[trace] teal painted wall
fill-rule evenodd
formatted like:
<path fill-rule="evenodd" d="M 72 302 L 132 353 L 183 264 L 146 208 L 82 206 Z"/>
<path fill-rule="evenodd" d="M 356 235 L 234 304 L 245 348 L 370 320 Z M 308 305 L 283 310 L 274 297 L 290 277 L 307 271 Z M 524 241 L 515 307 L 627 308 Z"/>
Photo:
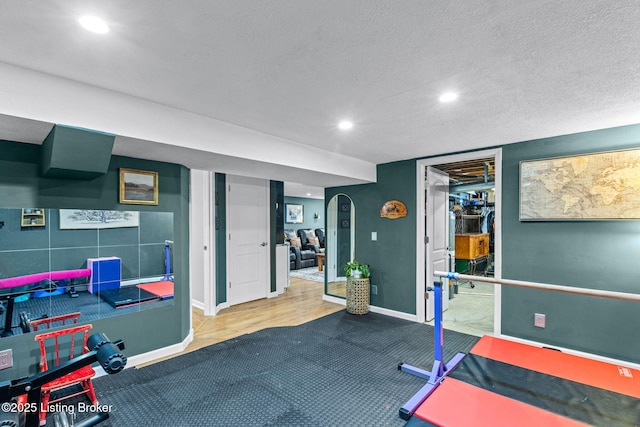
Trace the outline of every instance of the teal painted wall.
<path fill-rule="evenodd" d="M 337 200 L 337 227 L 335 239 L 337 243 L 336 250 L 337 270 L 340 276 L 344 276 L 344 266 L 351 261 L 351 207 L 352 201 L 346 196 L 340 193 Z"/>
<path fill-rule="evenodd" d="M 371 284 L 377 285 L 379 294 L 370 296 L 372 305 L 411 314 L 416 313 L 416 257 L 415 253 L 416 243 L 416 164 L 414 160 L 377 165 L 377 183 L 327 188 L 325 192 L 325 202 L 328 203 L 334 195 L 343 193 L 351 197 L 355 206 L 355 218 L 356 242 L 355 253 L 357 261 L 371 265 Z M 380 217 L 380 209 L 385 202 L 394 199 L 402 201 L 407 207 L 409 213 L 406 217 L 393 220 Z M 372 231 L 377 232 L 377 241 L 370 240 Z"/>
<path fill-rule="evenodd" d="M 591 221 L 519 222 L 519 161 L 640 147 L 640 125 L 635 125 L 524 142 L 503 147 L 502 218 L 503 278 L 550 283 L 579 287 L 637 293 L 640 289 L 635 265 L 640 258 L 640 220 Z M 502 330 L 504 334 L 601 355 L 640 363 L 640 345 L 637 328 L 640 323 L 640 305 L 632 302 L 509 287 L 503 287 L 502 306 Z M 533 317 L 535 312 L 546 314 L 547 327 L 543 329 L 533 327 Z"/>
<path fill-rule="evenodd" d="M 640 255 L 640 220 L 593 221 L 519 222 L 519 161 L 640 147 L 640 125 L 635 125 L 511 144 L 503 146 L 502 219 L 502 269 L 504 278 L 625 292 L 638 293 L 637 276 L 634 267 Z M 371 304 L 415 315 L 415 267 L 416 217 L 415 160 L 378 165 L 377 183 L 373 184 L 328 188 L 324 191 L 326 204 L 336 194 L 345 193 L 353 199 L 356 211 L 356 256 L 359 261 L 371 264 L 372 284 L 378 285 L 378 296 L 371 295 Z M 640 363 L 640 343 L 636 338 L 640 315 L 637 303 L 508 287 L 503 287 L 501 328 L 504 334 L 620 359 Z M 390 199 L 399 199 L 407 205 L 409 217 L 393 221 L 380 218 L 378 211 L 383 202 Z M 533 316 L 536 312 L 546 314 L 547 328 L 541 329 L 533 327 Z M 369 235 L 373 231 L 378 231 L 378 242 L 372 242 Z"/>
<path fill-rule="evenodd" d="M 55 124 L 43 142 L 41 150 L 41 165 L 42 176 L 53 178 L 88 179 L 94 179 L 107 172 L 116 135 L 85 129 Z"/>
<path fill-rule="evenodd" d="M 226 230 L 226 174 L 216 173 L 214 178 L 215 182 L 215 242 L 216 248 L 215 252 L 216 256 L 215 262 L 216 270 L 216 306 L 227 301 L 226 288 Z"/>
<path fill-rule="evenodd" d="M 274 293 L 277 289 L 276 274 L 276 245 L 284 243 L 284 183 L 280 181 L 270 181 L 269 187 L 270 219 L 269 217 L 270 225 L 270 291 Z"/>
<path fill-rule="evenodd" d="M 285 201 L 284 192 L 284 183 L 280 181 L 270 181 L 270 197 L 272 209 L 271 222 L 271 229 L 274 234 L 272 240 L 276 245 L 284 243 L 284 199 Z"/>
<path fill-rule="evenodd" d="M 318 199 L 284 196 L 284 204 L 301 204 L 304 206 L 303 215 L 304 213 L 303 223 L 297 224 L 284 223 L 284 229 L 292 229 L 295 231 L 299 229 L 309 228 L 313 230 L 317 228 L 325 228 L 325 215 L 324 202 L 322 199 Z M 319 218 L 314 218 L 314 213 L 319 213 Z"/>
<path fill-rule="evenodd" d="M 174 233 L 173 265 L 175 280 L 175 292 L 174 305 L 92 322 L 94 330 L 106 333 L 111 339 L 123 338 L 127 347 L 126 354 L 132 356 L 181 342 L 188 335 L 190 306 L 189 295 L 189 170 L 180 165 L 116 156 L 112 156 L 107 174 L 92 180 L 82 180 L 44 178 L 40 176 L 40 146 L 0 140 L 0 207 L 12 207 L 35 206 L 46 208 L 111 209 L 124 209 L 148 212 L 172 212 Z M 118 203 L 119 171 L 121 167 L 159 172 L 159 206 L 123 205 Z M 31 335 L 0 338 L 0 349 L 13 348 L 14 367 L 0 372 L 0 381 L 35 373 L 37 360 L 39 352 Z"/>

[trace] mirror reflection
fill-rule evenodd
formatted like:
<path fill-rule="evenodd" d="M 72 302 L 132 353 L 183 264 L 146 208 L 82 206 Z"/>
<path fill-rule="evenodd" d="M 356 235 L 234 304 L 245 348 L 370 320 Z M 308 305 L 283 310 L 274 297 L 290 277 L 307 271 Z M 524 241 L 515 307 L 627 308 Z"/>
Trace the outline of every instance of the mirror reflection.
<path fill-rule="evenodd" d="M 327 234 L 326 238 L 327 252 L 326 274 L 327 286 L 326 290 L 327 294 L 340 297 L 346 297 L 346 279 L 344 270 L 344 266 L 351 260 L 355 258 L 355 206 L 349 196 L 343 194 L 339 194 L 332 197 L 327 206 Z"/>
<path fill-rule="evenodd" d="M 52 327 L 61 326 L 60 318 L 84 322 L 173 304 L 173 213 L 104 210 L 57 209 L 27 207 L 23 208 L 0 208 L 0 338 L 30 332 L 43 323 Z"/>

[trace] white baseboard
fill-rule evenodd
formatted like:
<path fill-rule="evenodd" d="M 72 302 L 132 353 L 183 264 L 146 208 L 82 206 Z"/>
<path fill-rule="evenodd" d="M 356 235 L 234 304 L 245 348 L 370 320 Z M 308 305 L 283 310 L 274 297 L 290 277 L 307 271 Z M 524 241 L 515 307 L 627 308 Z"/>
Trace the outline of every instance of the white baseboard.
<path fill-rule="evenodd" d="M 279 296 L 285 293 L 283 292 L 285 291 L 280 292 L 276 291 L 274 292 L 270 292 L 267 296 L 267 298 L 274 298 Z"/>
<path fill-rule="evenodd" d="M 346 300 L 343 298 L 336 297 L 324 294 L 323 295 L 323 301 L 325 301 L 335 303 L 341 305 L 346 306 Z"/>
<path fill-rule="evenodd" d="M 405 320 L 416 322 L 418 321 L 416 315 L 406 313 L 384 308 L 375 306 L 368 305 L 369 311 L 380 314 Z M 326 301 L 346 306 L 346 299 L 323 294 L 323 300 Z"/>
<path fill-rule="evenodd" d="M 574 355 L 615 365 L 625 366 L 633 369 L 640 370 L 640 364 L 634 363 L 627 361 L 607 357 L 594 354 L 557 346 L 553 346 L 543 343 L 519 338 L 501 334 L 496 336 L 500 338 L 511 341 L 529 345 L 536 347 L 546 347 L 556 349 L 568 354 Z"/>
<path fill-rule="evenodd" d="M 215 307 L 215 314 L 216 314 L 221 310 L 227 308 L 229 308 L 231 305 L 227 302 L 225 302 L 220 304 Z"/>
<path fill-rule="evenodd" d="M 128 357 L 125 369 L 131 368 L 146 363 L 165 357 L 174 355 L 180 353 L 186 349 L 189 344 L 194 340 L 194 332 L 192 328 L 187 337 L 182 342 L 145 353 Z M 107 374 L 101 366 L 95 367 L 96 377 L 99 377 Z"/>
<path fill-rule="evenodd" d="M 405 320 L 416 322 L 418 321 L 416 315 L 406 313 L 393 310 L 375 306 L 369 306 L 369 311 L 376 313 L 385 315 L 391 317 L 399 318 Z"/>
<path fill-rule="evenodd" d="M 204 311 L 205 309 L 204 302 L 195 300 L 196 299 L 192 299 L 191 304 L 194 307 L 200 309 Z"/>

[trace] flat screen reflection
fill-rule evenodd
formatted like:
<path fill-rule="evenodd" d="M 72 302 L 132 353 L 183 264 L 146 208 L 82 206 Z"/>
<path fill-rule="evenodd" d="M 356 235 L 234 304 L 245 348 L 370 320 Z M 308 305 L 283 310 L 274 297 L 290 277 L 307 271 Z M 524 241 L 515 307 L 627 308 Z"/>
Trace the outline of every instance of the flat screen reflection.
<path fill-rule="evenodd" d="M 38 319 L 49 319 L 78 313 L 77 322 L 84 322 L 173 304 L 173 212 L 155 212 L 112 210 L 54 209 L 34 207 L 0 209 L 0 317 L 2 337 L 31 332 L 30 323 Z"/>

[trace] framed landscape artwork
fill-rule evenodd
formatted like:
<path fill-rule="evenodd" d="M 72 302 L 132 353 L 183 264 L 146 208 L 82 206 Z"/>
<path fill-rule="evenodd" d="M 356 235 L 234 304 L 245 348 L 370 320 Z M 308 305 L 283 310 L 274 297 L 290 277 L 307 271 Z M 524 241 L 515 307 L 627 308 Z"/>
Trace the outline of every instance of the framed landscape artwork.
<path fill-rule="evenodd" d="M 304 219 L 303 214 L 303 210 L 304 206 L 300 204 L 285 204 L 285 208 L 286 213 L 285 220 L 286 223 L 294 224 L 298 224 L 303 223 Z"/>
<path fill-rule="evenodd" d="M 123 204 L 133 204 L 158 205 L 158 172 L 145 171 L 122 168 L 120 170 L 120 195 L 119 202 Z"/>

